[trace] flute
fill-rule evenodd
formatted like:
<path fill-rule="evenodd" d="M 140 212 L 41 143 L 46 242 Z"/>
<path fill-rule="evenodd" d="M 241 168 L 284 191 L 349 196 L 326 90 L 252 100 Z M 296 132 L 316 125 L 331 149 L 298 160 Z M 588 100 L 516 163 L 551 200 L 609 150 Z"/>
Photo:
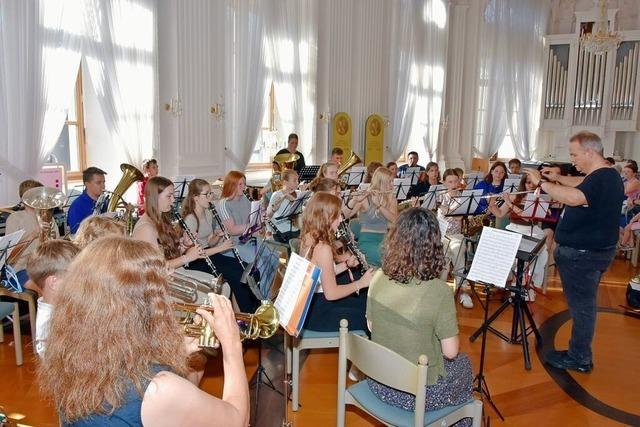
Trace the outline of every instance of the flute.
<path fill-rule="evenodd" d="M 223 234 L 224 240 L 230 240 L 230 237 L 224 225 L 214 204 L 210 202 L 209 208 Z M 232 250 L 235 257 L 244 271 L 245 270 L 246 266 L 239 253 L 238 249 L 235 247 L 233 247 Z"/>
<path fill-rule="evenodd" d="M 495 193 L 493 194 L 489 194 L 484 196 L 476 197 L 474 198 L 479 199 L 501 198 L 504 195 L 501 193 Z M 529 190 L 527 191 L 522 191 L 507 193 L 510 195 L 527 194 L 534 193 L 538 190 Z"/>
<path fill-rule="evenodd" d="M 196 237 L 189 228 L 182 217 L 180 215 L 177 209 L 173 207 L 172 214 L 177 222 L 179 223 L 181 227 L 187 235 L 194 245 L 200 245 Z M 218 273 L 216 268 L 208 256 L 205 256 L 204 259 L 210 269 L 212 274 L 216 279 L 220 279 L 220 274 Z"/>

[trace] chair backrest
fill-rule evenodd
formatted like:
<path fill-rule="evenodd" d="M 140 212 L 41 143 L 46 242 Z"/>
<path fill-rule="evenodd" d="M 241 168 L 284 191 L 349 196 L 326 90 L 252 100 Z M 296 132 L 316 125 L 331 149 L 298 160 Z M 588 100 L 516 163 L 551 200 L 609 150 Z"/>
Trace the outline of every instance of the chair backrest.
<path fill-rule="evenodd" d="M 291 251 L 297 254 L 299 254 L 300 243 L 300 239 L 298 238 L 293 238 L 289 240 L 289 245 L 291 249 Z"/>
<path fill-rule="evenodd" d="M 415 408 L 424 408 L 426 400 L 427 360 L 426 355 L 420 355 L 417 365 L 391 350 L 379 344 L 352 333 L 348 333 L 348 320 L 342 319 L 340 323 L 339 362 L 338 390 L 339 396 L 339 401 L 344 401 L 344 392 L 346 385 L 346 372 L 347 360 L 351 360 L 354 365 L 363 373 L 372 379 L 393 388 L 416 395 Z M 416 423 L 421 424 L 425 411 L 416 411 Z"/>

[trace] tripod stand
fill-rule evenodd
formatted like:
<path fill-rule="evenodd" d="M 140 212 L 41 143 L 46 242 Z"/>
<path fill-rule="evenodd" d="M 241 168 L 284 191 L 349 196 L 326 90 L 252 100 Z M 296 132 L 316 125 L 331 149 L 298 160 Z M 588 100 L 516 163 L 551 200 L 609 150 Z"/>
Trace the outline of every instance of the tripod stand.
<path fill-rule="evenodd" d="M 268 374 L 263 363 L 263 357 L 262 355 L 263 351 L 262 340 L 258 340 L 258 363 L 256 371 L 254 375 L 249 382 L 249 388 L 254 390 L 254 402 L 252 415 L 250 424 L 255 425 L 255 419 L 257 416 L 259 408 L 259 403 L 261 386 L 265 386 L 267 387 L 281 396 L 285 396 L 283 392 L 277 389 L 273 381 Z"/>
<path fill-rule="evenodd" d="M 527 338 L 530 333 L 534 333 L 537 345 L 541 345 L 542 339 L 525 299 L 524 295 L 526 291 L 523 286 L 523 280 L 526 262 L 533 263 L 537 258 L 537 254 L 544 244 L 544 239 L 539 241 L 523 235 L 522 241 L 527 245 L 534 245 L 532 249 L 528 250 L 522 247 L 518 251 L 516 257 L 516 277 L 515 286 L 505 286 L 505 288 L 513 294 L 483 323 L 484 324 L 469 337 L 471 342 L 476 340 L 481 333 L 485 336 L 487 329 L 509 344 L 521 344 L 523 348 L 524 364 L 527 370 L 531 370 L 531 361 L 529 351 L 529 346 Z M 513 306 L 513 312 L 511 332 L 510 337 L 491 327 L 491 323 L 499 317 L 509 306 Z M 530 323 L 527 328 L 527 321 Z"/>
<path fill-rule="evenodd" d="M 484 308 L 484 321 L 481 328 L 482 332 L 482 339 L 479 370 L 473 381 L 473 391 L 479 393 L 482 401 L 486 400 L 498 415 L 502 421 L 504 421 L 504 417 L 498 409 L 491 397 L 484 375 L 484 364 L 486 348 L 486 341 L 488 321 L 488 311 L 490 300 L 491 289 L 492 285 L 486 285 L 486 298 Z M 483 410 L 484 412 L 484 405 Z"/>

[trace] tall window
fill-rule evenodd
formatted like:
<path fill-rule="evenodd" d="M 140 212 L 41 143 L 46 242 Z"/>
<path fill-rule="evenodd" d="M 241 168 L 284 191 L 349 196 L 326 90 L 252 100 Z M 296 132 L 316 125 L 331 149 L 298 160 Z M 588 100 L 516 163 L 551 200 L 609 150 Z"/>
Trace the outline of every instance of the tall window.
<path fill-rule="evenodd" d="M 276 121 L 277 111 L 275 105 L 274 83 L 271 83 L 269 95 L 263 117 L 261 129 L 258 135 L 258 139 L 255 145 L 248 167 L 250 169 L 263 169 L 271 167 L 271 159 L 279 149 L 278 147 Z"/>
<path fill-rule="evenodd" d="M 481 70 L 481 74 L 479 79 L 478 100 L 478 107 L 476 115 L 476 140 L 479 144 L 483 140 L 484 134 L 486 115 L 485 116 L 488 92 L 487 87 L 488 79 L 485 71 Z M 497 152 L 492 154 L 492 158 L 497 156 L 497 160 L 510 159 L 516 157 L 514 148 L 509 129 L 506 126 L 505 134 L 500 136 L 501 142 Z M 506 108 L 504 112 L 506 115 Z"/>
<path fill-rule="evenodd" d="M 66 120 L 58 139 L 48 159 L 47 163 L 55 163 L 64 165 L 68 180 L 80 180 L 82 171 L 86 168 L 86 152 L 83 107 L 82 68 L 81 66 L 78 71 L 76 83 L 74 90 L 74 96 L 68 111 Z"/>

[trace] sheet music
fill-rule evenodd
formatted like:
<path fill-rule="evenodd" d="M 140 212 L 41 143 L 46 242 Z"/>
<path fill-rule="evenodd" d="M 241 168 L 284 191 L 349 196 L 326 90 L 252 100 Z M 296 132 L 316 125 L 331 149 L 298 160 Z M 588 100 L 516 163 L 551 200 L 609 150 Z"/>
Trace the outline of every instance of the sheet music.
<path fill-rule="evenodd" d="M 523 174 L 517 174 L 509 173 L 508 175 L 508 179 L 512 179 L 520 181 L 522 178 Z"/>
<path fill-rule="evenodd" d="M 260 219 L 261 201 L 252 201 L 251 203 L 248 228 L 249 227 L 250 228 L 256 226 L 260 221 Z"/>
<path fill-rule="evenodd" d="M 411 186 L 411 180 L 408 176 L 407 178 L 394 178 L 394 192 L 397 200 L 406 200 L 408 192 Z"/>
<path fill-rule="evenodd" d="M 280 325 L 291 335 L 297 336 L 303 324 L 312 298 L 320 276 L 320 269 L 309 261 L 293 252 L 289 259 L 282 284 L 274 305 L 278 311 Z"/>
<path fill-rule="evenodd" d="M 485 174 L 482 172 L 469 172 L 469 173 L 465 175 L 464 179 L 466 184 L 467 184 L 467 187 L 472 188 L 480 181 L 484 178 Z"/>
<path fill-rule="evenodd" d="M 463 190 L 461 195 L 452 197 L 449 207 L 448 215 L 467 215 L 475 212 L 479 203 L 479 199 L 482 195 L 482 190 Z"/>
<path fill-rule="evenodd" d="M 548 195 L 540 195 L 538 199 L 535 194 L 527 194 L 524 200 L 524 208 L 521 217 L 530 218 L 535 218 L 542 219 L 546 218 L 550 203 Z"/>
<path fill-rule="evenodd" d="M 524 252 L 528 253 L 532 253 L 535 249 L 539 242 L 540 241 L 536 239 L 532 239 L 522 238 L 522 239 L 518 248 L 518 250 Z"/>
<path fill-rule="evenodd" d="M 445 188 L 443 184 L 431 185 L 428 190 L 424 200 L 420 208 L 431 210 L 435 210 L 437 206 L 437 200 L 438 194 L 442 193 Z"/>
<path fill-rule="evenodd" d="M 420 173 L 421 172 L 420 167 L 408 167 L 403 177 L 404 178 L 409 178 L 410 180 L 410 185 L 414 185 L 417 184 Z"/>
<path fill-rule="evenodd" d="M 352 186 L 359 185 L 363 181 L 366 174 L 366 167 L 362 166 L 352 166 L 347 175 L 347 185 Z"/>
<path fill-rule="evenodd" d="M 3 236 L 0 240 L 0 253 L 7 249 L 6 257 L 4 256 L 0 257 L 0 269 L 4 266 L 6 260 L 11 254 L 22 237 L 25 232 L 24 228 L 10 234 Z"/>
<path fill-rule="evenodd" d="M 441 235 L 441 237 L 445 237 L 448 229 L 449 227 L 449 223 L 443 218 L 439 216 L 438 217 L 439 227 Z"/>
<path fill-rule="evenodd" d="M 504 288 L 510 272 L 522 239 L 522 235 L 504 230 L 500 230 L 488 227 L 484 227 L 482 231 L 477 249 L 467 278 L 473 281 L 478 281 Z"/>
<path fill-rule="evenodd" d="M 520 183 L 520 179 L 515 179 L 509 178 L 504 181 L 503 191 L 506 192 L 510 193 L 518 191 Z"/>

